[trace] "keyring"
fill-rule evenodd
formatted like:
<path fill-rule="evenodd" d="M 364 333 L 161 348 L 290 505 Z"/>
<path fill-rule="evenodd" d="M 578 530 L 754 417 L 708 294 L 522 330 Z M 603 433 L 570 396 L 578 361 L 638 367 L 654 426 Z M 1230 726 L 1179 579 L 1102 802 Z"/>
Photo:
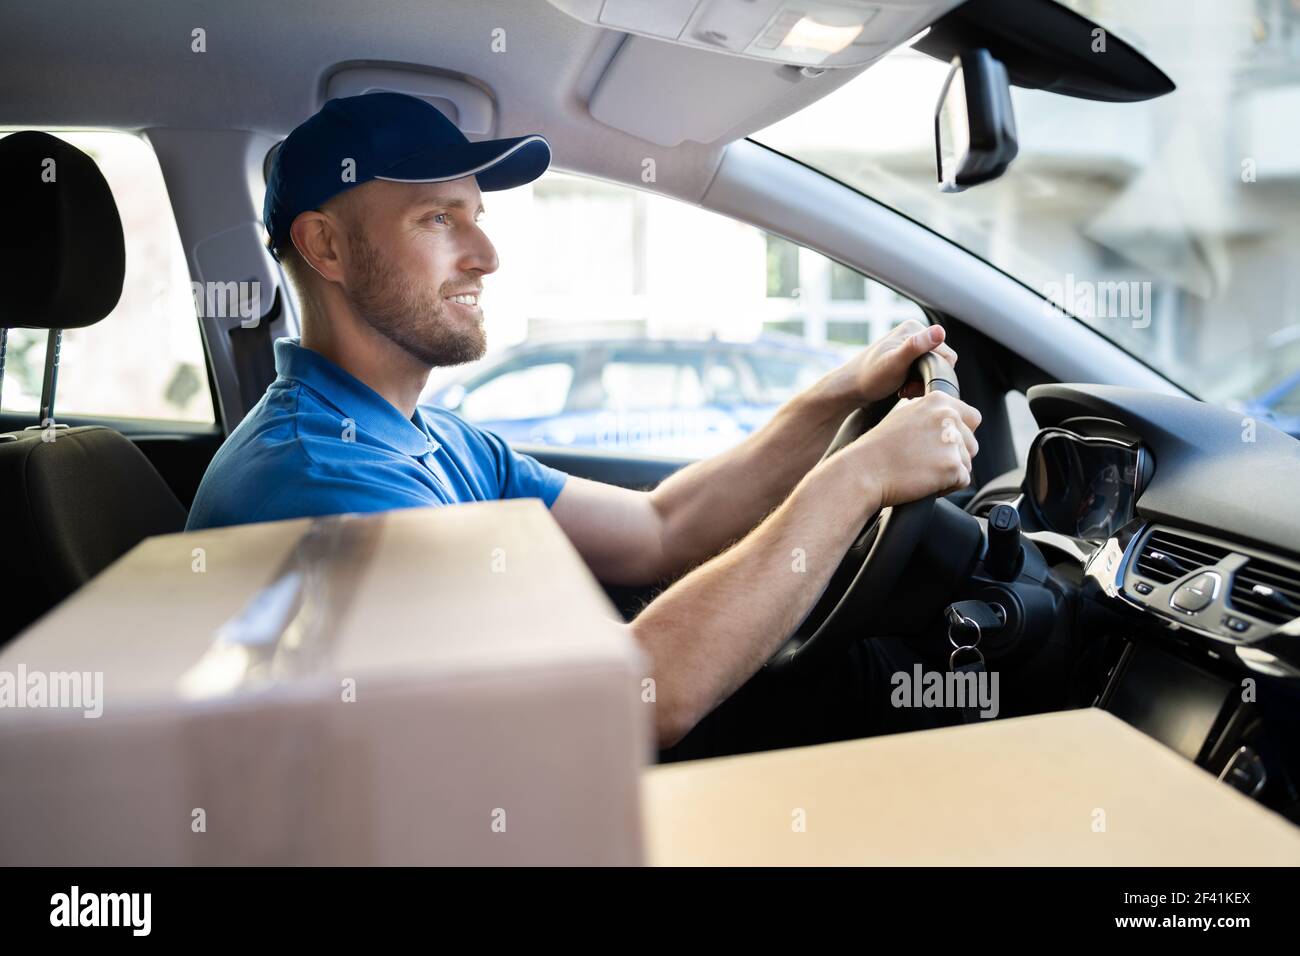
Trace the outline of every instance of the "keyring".
<path fill-rule="evenodd" d="M 953 635 L 953 628 L 959 625 L 956 623 L 950 622 L 948 630 L 948 638 L 951 644 L 955 648 L 960 648 L 966 646 L 974 648 L 980 644 L 982 633 L 978 623 L 971 618 L 962 616 L 959 623 L 963 625 L 968 624 L 973 627 L 975 631 L 975 637 L 974 641 L 966 644 L 958 644 Z"/>
<path fill-rule="evenodd" d="M 979 665 L 982 669 L 985 663 L 985 658 L 975 645 L 963 645 L 955 648 L 950 656 L 949 663 L 949 667 L 950 671 L 956 671 L 956 662 L 959 654 L 963 651 L 971 651 L 978 660 Z"/>

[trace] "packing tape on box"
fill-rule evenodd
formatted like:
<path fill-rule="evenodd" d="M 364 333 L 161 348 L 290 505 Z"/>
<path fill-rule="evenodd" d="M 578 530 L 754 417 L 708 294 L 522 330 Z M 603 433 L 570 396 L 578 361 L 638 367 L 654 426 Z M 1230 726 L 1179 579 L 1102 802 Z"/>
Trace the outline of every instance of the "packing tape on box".
<path fill-rule="evenodd" d="M 277 570 L 271 581 L 252 596 L 239 613 L 218 627 L 210 648 L 180 679 L 181 695 L 190 699 L 209 699 L 275 680 L 303 676 L 317 671 L 328 657 L 360 578 L 377 550 L 385 520 L 383 514 L 332 516 L 314 519 Z"/>

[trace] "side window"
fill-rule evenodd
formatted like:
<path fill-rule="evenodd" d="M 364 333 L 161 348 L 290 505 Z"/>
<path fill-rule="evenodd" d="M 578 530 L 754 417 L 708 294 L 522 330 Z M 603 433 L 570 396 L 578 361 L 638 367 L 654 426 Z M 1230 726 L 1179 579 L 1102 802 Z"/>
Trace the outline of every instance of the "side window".
<path fill-rule="evenodd" d="M 61 132 L 57 135 L 91 155 L 101 169 L 114 195 L 122 221 L 125 241 L 126 271 L 121 297 L 113 312 L 91 327 L 64 331 L 55 407 L 56 419 L 79 415 L 206 423 L 215 422 L 205 359 L 186 263 L 160 168 L 148 144 L 139 136 L 115 132 Z M 47 340 L 45 330 L 12 329 L 0 402 L 6 413 L 38 413 Z"/>
<path fill-rule="evenodd" d="M 574 374 L 573 363 L 565 361 L 549 361 L 510 369 L 489 378 L 466 393 L 458 411 L 467 419 L 476 422 L 508 421 L 555 416 L 563 412 Z"/>
<path fill-rule="evenodd" d="M 478 419 L 503 423 L 498 430 L 508 440 L 698 457 L 723 450 L 763 425 L 779 404 L 845 361 L 856 350 L 908 318 L 925 319 L 918 305 L 855 271 L 790 241 L 689 204 L 619 185 L 552 172 L 527 187 L 485 194 L 482 226 L 498 251 L 500 270 L 485 279 L 484 308 L 489 354 L 475 365 L 439 371 L 422 400 L 456 407 L 472 384 L 563 340 L 583 356 L 563 405 L 551 394 L 528 397 L 522 385 L 516 391 L 528 414 Z M 486 414 L 465 396 L 462 415 Z M 513 428 L 508 423 L 526 418 L 529 425 Z"/>
<path fill-rule="evenodd" d="M 748 361 L 754 373 L 760 400 L 765 403 L 782 403 L 813 383 L 825 373 L 826 369 L 822 364 L 810 358 L 758 352 L 748 356 Z"/>
<path fill-rule="evenodd" d="M 603 408 L 613 411 L 652 409 L 691 409 L 704 405 L 704 390 L 701 359 L 663 354 L 619 351 L 612 354 L 600 369 L 600 380 L 604 397 Z"/>
<path fill-rule="evenodd" d="M 733 405 L 745 402 L 745 394 L 735 363 L 724 356 L 715 356 L 708 366 L 706 374 L 706 387 L 707 401 L 721 405 Z"/>
<path fill-rule="evenodd" d="M 843 265 L 777 236 L 765 234 L 767 271 L 766 284 L 770 315 L 763 324 L 767 332 L 792 335 L 809 345 L 856 346 L 868 344 L 908 318 L 926 321 L 924 313 L 915 302 Z"/>

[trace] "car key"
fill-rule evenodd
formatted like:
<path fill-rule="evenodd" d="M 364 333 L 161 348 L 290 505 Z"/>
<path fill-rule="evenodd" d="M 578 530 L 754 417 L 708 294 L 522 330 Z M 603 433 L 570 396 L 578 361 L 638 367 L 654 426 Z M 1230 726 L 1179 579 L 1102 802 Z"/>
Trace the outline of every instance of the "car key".
<path fill-rule="evenodd" d="M 949 623 L 949 638 L 955 648 L 961 644 L 953 637 L 954 630 L 975 631 L 975 640 L 971 642 L 960 642 L 978 645 L 981 635 L 1000 629 L 1005 623 L 1005 613 L 998 607 L 987 602 L 979 600 L 965 600 L 952 603 L 946 608 L 945 613 Z"/>

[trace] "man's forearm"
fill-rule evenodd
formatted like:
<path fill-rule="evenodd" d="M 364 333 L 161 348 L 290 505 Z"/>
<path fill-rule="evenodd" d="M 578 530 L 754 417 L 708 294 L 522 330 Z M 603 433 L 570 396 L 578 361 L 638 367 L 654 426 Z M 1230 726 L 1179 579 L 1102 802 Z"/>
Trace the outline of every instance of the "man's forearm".
<path fill-rule="evenodd" d="M 656 687 L 657 724 L 661 746 L 670 746 L 754 673 L 793 630 L 818 597 L 862 524 L 879 507 L 880 495 L 864 462 L 841 455 L 808 473 L 780 507 L 740 543 L 692 571 L 662 594 L 630 626 L 634 635 L 653 656 Z"/>
<path fill-rule="evenodd" d="M 651 493 L 651 500 L 662 521 L 662 564 L 658 577 L 674 576 L 706 559 L 747 533 L 786 497 L 804 475 L 816 464 L 844 419 L 854 406 L 851 395 L 832 375 L 787 402 L 762 429 L 733 449 L 693 464 L 667 479 Z"/>

